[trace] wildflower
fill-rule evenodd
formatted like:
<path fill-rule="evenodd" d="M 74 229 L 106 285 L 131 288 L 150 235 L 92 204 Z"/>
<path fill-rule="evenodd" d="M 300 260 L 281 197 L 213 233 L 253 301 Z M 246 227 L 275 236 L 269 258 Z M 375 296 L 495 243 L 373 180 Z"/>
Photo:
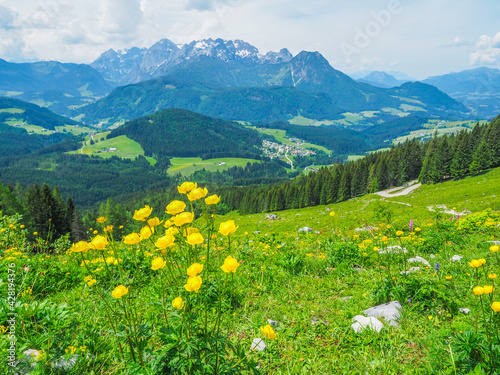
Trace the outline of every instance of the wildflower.
<path fill-rule="evenodd" d="M 174 236 L 179 233 L 180 233 L 177 227 L 172 227 L 168 228 L 165 232 L 165 234 L 170 234 Z"/>
<path fill-rule="evenodd" d="M 390 229 L 391 227 L 390 223 L 389 225 L 388 223 L 386 226 L 387 229 Z"/>
<path fill-rule="evenodd" d="M 96 219 L 96 222 L 103 224 L 107 219 L 106 217 L 98 217 L 100 218 Z"/>
<path fill-rule="evenodd" d="M 192 234 L 195 233 L 200 233 L 199 229 L 194 227 L 189 227 L 184 229 L 183 234 L 186 238 L 187 237 Z"/>
<path fill-rule="evenodd" d="M 270 325 L 267 325 L 263 327 L 260 327 L 262 334 L 270 340 L 273 340 L 276 336 L 276 334 L 273 329 Z"/>
<path fill-rule="evenodd" d="M 175 238 L 173 235 L 169 233 L 165 233 L 165 235 L 161 237 L 155 242 L 155 246 L 159 248 L 160 249 L 164 249 L 174 244 Z"/>
<path fill-rule="evenodd" d="M 21 225 L 20 228 L 20 229 L 24 229 L 25 227 L 25 225 Z"/>
<path fill-rule="evenodd" d="M 94 230 L 93 233 L 95 235 L 99 234 L 98 233 L 98 230 Z"/>
<path fill-rule="evenodd" d="M 199 276 L 190 276 L 187 281 L 187 282 L 184 287 L 188 291 L 195 291 L 197 294 L 202 284 L 202 278 Z"/>
<path fill-rule="evenodd" d="M 141 239 L 147 239 L 153 235 L 154 233 L 154 227 L 152 228 L 148 226 L 146 226 L 141 229 L 140 234 Z"/>
<path fill-rule="evenodd" d="M 123 238 L 123 242 L 126 244 L 131 245 L 137 244 L 142 240 L 140 235 L 136 233 L 129 233 L 131 234 L 127 235 Z"/>
<path fill-rule="evenodd" d="M 412 231 L 413 229 L 413 219 L 411 219 L 410 222 L 409 226 L 409 230 Z"/>
<path fill-rule="evenodd" d="M 498 276 L 494 273 L 492 273 L 487 276 L 491 279 L 496 279 Z"/>
<path fill-rule="evenodd" d="M 90 249 L 90 245 L 85 241 L 80 241 L 78 242 L 73 244 L 71 248 L 70 249 L 71 252 L 86 252 Z"/>
<path fill-rule="evenodd" d="M 162 259 L 164 258 L 158 257 L 152 261 L 152 265 L 151 269 L 154 270 L 162 269 L 165 267 L 166 263 L 167 262 Z"/>
<path fill-rule="evenodd" d="M 492 303 L 491 306 L 492 309 L 497 312 L 500 312 L 500 302 L 496 302 L 496 301 Z"/>
<path fill-rule="evenodd" d="M 478 286 L 474 288 L 473 289 L 473 293 L 477 295 L 481 295 L 484 294 L 484 291 L 483 287 Z"/>
<path fill-rule="evenodd" d="M 192 190 L 197 188 L 197 184 L 192 182 L 184 182 L 184 183 L 177 187 L 178 188 L 178 192 L 182 194 L 186 194 Z"/>
<path fill-rule="evenodd" d="M 88 286 L 91 287 L 96 284 L 96 279 L 92 279 L 88 281 L 87 282 Z"/>
<path fill-rule="evenodd" d="M 180 296 L 176 298 L 172 301 L 172 306 L 177 309 L 179 310 L 183 308 L 184 307 L 184 303 L 181 297 Z"/>
<path fill-rule="evenodd" d="M 223 265 L 221 267 L 222 270 L 226 273 L 232 272 L 235 273 L 240 264 L 239 264 L 237 260 L 231 256 L 228 256 L 225 260 Z"/>
<path fill-rule="evenodd" d="M 493 292 L 495 290 L 493 286 L 491 285 L 487 285 L 483 287 L 484 294 L 489 294 Z"/>
<path fill-rule="evenodd" d="M 398 236 L 398 237 L 403 235 L 405 233 L 402 231 L 396 231 L 396 236 Z"/>
<path fill-rule="evenodd" d="M 499 251 L 499 246 L 495 244 L 495 245 L 490 246 L 490 251 L 495 252 L 495 253 Z"/>
<path fill-rule="evenodd" d="M 113 227 L 115 226 L 111 225 L 108 225 L 104 228 L 104 232 L 111 232 L 113 231 Z"/>
<path fill-rule="evenodd" d="M 332 213 L 331 211 L 329 215 L 332 217 L 336 216 L 335 215 L 335 212 L 332 211 Z"/>
<path fill-rule="evenodd" d="M 204 239 L 204 237 L 199 233 L 191 233 L 187 238 L 186 242 L 191 245 L 197 245 L 203 243 Z"/>
<path fill-rule="evenodd" d="M 439 263 L 436 263 L 434 268 L 436 273 L 439 271 L 440 265 Z"/>
<path fill-rule="evenodd" d="M 187 270 L 187 275 L 194 277 L 194 276 L 198 276 L 198 274 L 202 272 L 204 266 L 201 264 L 197 263 L 193 263 Z"/>
<path fill-rule="evenodd" d="M 486 263 L 486 259 L 482 258 L 477 260 L 482 264 L 482 265 Z"/>
<path fill-rule="evenodd" d="M 97 235 L 90 243 L 90 247 L 94 249 L 100 250 L 104 250 L 107 245 L 108 245 L 108 241 L 106 237 L 99 235 Z"/>
<path fill-rule="evenodd" d="M 474 268 L 477 268 L 482 266 L 482 264 L 479 260 L 473 259 L 472 259 L 470 263 L 469 261 L 469 265 Z"/>
<path fill-rule="evenodd" d="M 127 294 L 128 292 L 128 288 L 120 284 L 120 285 L 115 288 L 112 293 L 112 296 L 117 299 L 118 299 Z"/>
<path fill-rule="evenodd" d="M 421 230 L 421 228 L 417 227 L 415 228 L 415 232 L 420 232 Z"/>
<path fill-rule="evenodd" d="M 150 216 L 152 212 L 152 208 L 147 205 L 144 206 L 146 207 L 139 209 L 141 210 L 135 210 L 135 212 L 133 216 L 133 219 L 139 221 L 144 221 Z"/>
<path fill-rule="evenodd" d="M 234 220 L 230 220 L 220 224 L 219 231 L 222 234 L 226 236 L 235 232 L 238 227 L 236 226 Z"/>
<path fill-rule="evenodd" d="M 208 194 L 208 192 L 207 188 L 196 188 L 187 194 L 188 198 L 190 201 L 194 201 L 200 199 L 204 197 Z"/>
<path fill-rule="evenodd" d="M 171 215 L 176 215 L 184 211 L 186 207 L 186 204 L 183 202 L 178 200 L 174 200 L 167 205 L 166 210 L 165 212 Z"/>
<path fill-rule="evenodd" d="M 219 203 L 220 201 L 220 196 L 218 196 L 215 194 L 210 196 L 206 198 L 205 199 L 205 203 L 208 205 L 215 205 Z"/>
<path fill-rule="evenodd" d="M 451 280 L 452 278 L 451 274 L 450 276 L 446 276 L 444 277 L 448 280 Z"/>
<path fill-rule="evenodd" d="M 430 320 L 434 319 L 433 318 L 433 317 L 429 315 L 428 318 Z"/>
<path fill-rule="evenodd" d="M 160 223 L 160 221 L 158 217 L 154 217 L 154 218 L 148 220 L 148 225 L 153 228 L 154 227 L 158 226 Z"/>
<path fill-rule="evenodd" d="M 173 217 L 173 222 L 174 220 L 175 225 L 179 227 L 185 224 L 187 224 L 192 223 L 192 222 L 194 219 L 194 214 L 190 212 L 183 212 Z"/>

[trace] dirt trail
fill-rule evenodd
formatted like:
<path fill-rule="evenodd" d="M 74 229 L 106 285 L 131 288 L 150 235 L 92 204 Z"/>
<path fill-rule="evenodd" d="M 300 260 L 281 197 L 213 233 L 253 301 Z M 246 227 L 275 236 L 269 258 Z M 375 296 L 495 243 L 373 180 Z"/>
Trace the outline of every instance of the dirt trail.
<path fill-rule="evenodd" d="M 388 198 L 406 195 L 410 193 L 414 190 L 421 186 L 421 183 L 417 183 L 416 184 L 417 180 L 414 180 L 403 186 L 394 188 L 388 191 L 381 191 L 374 193 L 380 196 Z"/>

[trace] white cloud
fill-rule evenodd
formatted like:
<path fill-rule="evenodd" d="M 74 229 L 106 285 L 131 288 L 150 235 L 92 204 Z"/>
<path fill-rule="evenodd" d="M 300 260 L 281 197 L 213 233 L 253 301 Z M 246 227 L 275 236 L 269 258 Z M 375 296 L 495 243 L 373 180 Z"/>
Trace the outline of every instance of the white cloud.
<path fill-rule="evenodd" d="M 500 65 L 500 32 L 497 32 L 494 36 L 482 35 L 476 43 L 475 49 L 470 55 L 470 63 L 473 65 Z"/>

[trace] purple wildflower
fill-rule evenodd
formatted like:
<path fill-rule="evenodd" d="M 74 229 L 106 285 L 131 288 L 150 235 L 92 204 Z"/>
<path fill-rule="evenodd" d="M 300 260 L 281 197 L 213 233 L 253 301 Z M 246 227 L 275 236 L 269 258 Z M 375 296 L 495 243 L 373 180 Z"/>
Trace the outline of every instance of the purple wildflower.
<path fill-rule="evenodd" d="M 413 227 L 413 219 L 411 219 L 410 222 L 409 226 L 409 230 L 412 231 Z"/>
<path fill-rule="evenodd" d="M 436 273 L 438 272 L 440 267 L 439 263 L 436 263 L 434 268 Z"/>

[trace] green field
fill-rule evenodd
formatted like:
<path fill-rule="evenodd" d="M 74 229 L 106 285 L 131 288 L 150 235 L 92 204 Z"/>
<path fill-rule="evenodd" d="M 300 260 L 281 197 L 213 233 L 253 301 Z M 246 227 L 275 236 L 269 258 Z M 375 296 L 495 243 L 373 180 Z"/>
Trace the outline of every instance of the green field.
<path fill-rule="evenodd" d="M 174 158 L 170 159 L 171 165 L 167 172 L 170 175 L 174 175 L 178 173 L 185 177 L 189 176 L 196 172 L 204 169 L 210 172 L 223 171 L 235 166 L 244 167 L 249 163 L 260 163 L 261 161 L 253 159 L 237 158 L 218 158 L 202 160 L 202 158 L 196 157 L 190 158 Z M 226 165 L 219 165 L 222 161 Z"/>
<path fill-rule="evenodd" d="M 308 226 L 319 230 L 331 221 L 327 210 L 332 210 L 336 212 L 335 220 L 341 220 L 344 227 L 352 229 L 363 225 L 363 223 L 373 221 L 373 212 L 379 202 L 388 205 L 394 213 L 394 220 L 407 222 L 411 219 L 417 217 L 426 220 L 436 218 L 436 212 L 430 211 L 427 207 L 440 205 L 446 202 L 447 207 L 458 212 L 474 212 L 489 209 L 500 210 L 500 192 L 497 187 L 500 186 L 500 167 L 483 175 L 472 177 L 468 177 L 458 181 L 451 181 L 434 185 L 422 185 L 409 195 L 386 198 L 373 194 L 369 194 L 357 199 L 331 205 L 276 212 L 283 219 L 271 222 L 266 221 L 264 213 L 242 216 L 237 213 L 226 214 L 225 220 L 234 219 L 243 231 L 252 232 L 259 229 L 262 233 L 285 232 L 293 232 L 304 226 Z"/>
<path fill-rule="evenodd" d="M 91 135 L 86 137 L 85 146 L 80 150 L 69 152 L 72 154 L 81 154 L 98 156 L 104 158 L 110 158 L 114 156 L 129 159 L 134 159 L 140 155 L 144 156 L 144 151 L 140 145 L 140 144 L 124 135 L 109 139 L 105 137 L 111 132 L 104 132 L 102 133 L 98 133 L 93 136 L 94 144 L 90 144 Z M 146 157 L 152 166 L 156 163 L 155 159 L 151 157 Z M 113 148 L 116 148 L 116 151 L 105 151 Z"/>
<path fill-rule="evenodd" d="M 3 108 L 5 109 L 0 109 L 0 113 L 4 112 L 7 113 L 24 113 L 25 111 L 25 110 L 17 108 Z"/>
<path fill-rule="evenodd" d="M 304 117 L 299 115 L 289 120 L 289 123 L 295 125 L 310 126 L 331 125 L 332 125 L 336 122 L 333 120 L 317 120 Z"/>

